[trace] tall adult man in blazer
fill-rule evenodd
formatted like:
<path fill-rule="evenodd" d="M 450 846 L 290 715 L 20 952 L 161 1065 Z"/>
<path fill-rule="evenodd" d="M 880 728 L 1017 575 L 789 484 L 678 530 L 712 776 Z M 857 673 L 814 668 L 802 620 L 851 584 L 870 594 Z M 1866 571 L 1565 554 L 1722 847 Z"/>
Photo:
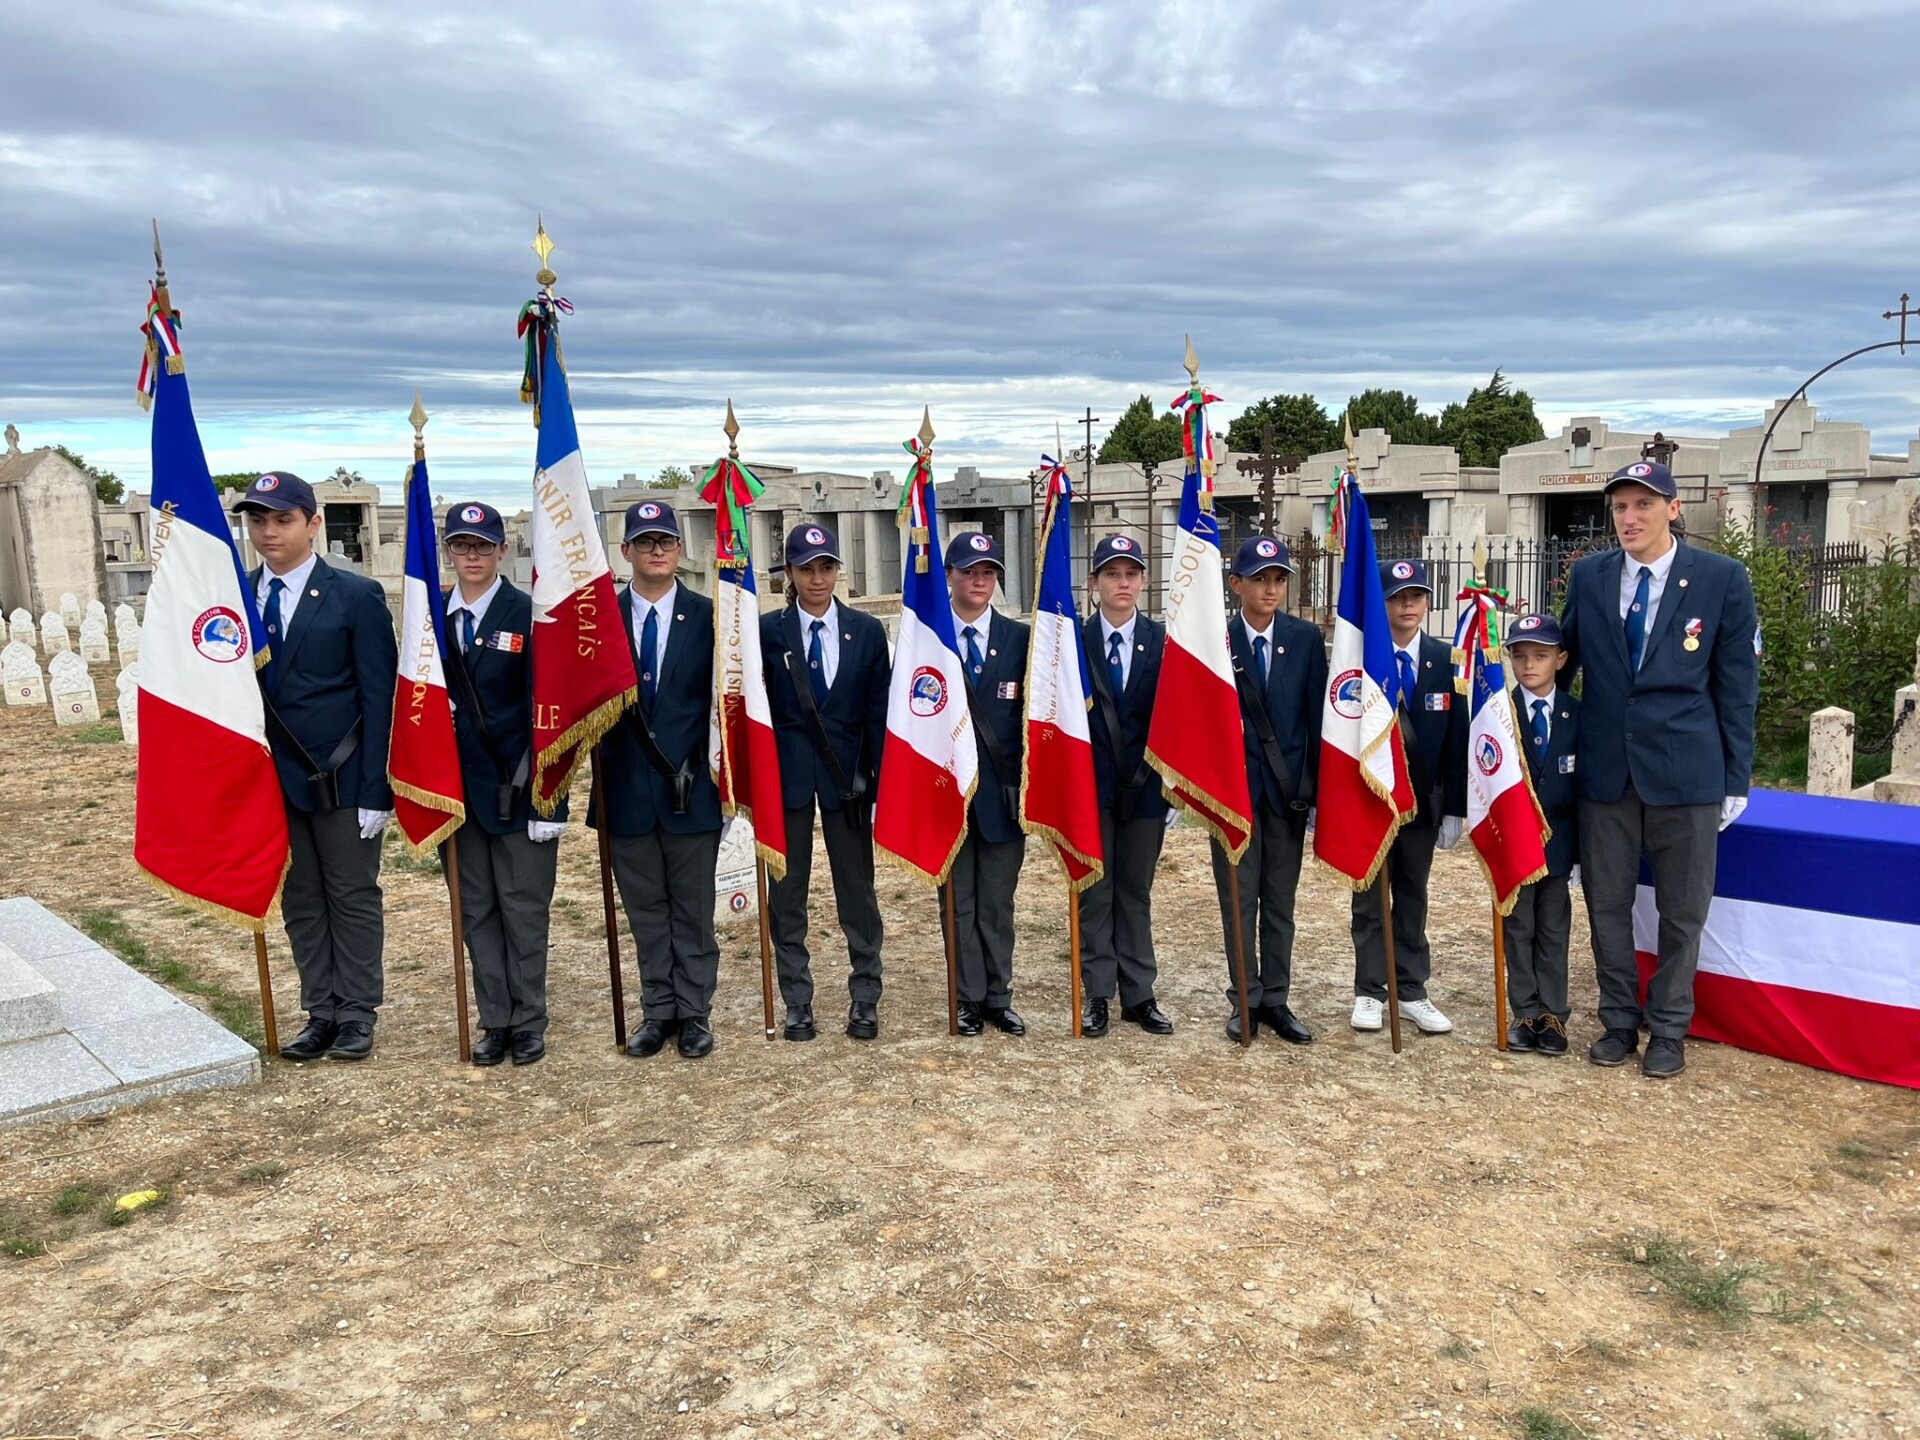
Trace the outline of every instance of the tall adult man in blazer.
<path fill-rule="evenodd" d="M 677 569 L 683 550 L 676 513 L 662 501 L 642 500 L 627 508 L 621 547 L 632 577 L 618 604 L 639 679 L 639 699 L 599 743 L 593 820 L 609 827 L 614 873 L 633 933 L 642 983 L 642 1023 L 629 1038 L 626 1051 L 637 1058 L 654 1056 L 673 1038 L 682 1057 L 696 1060 L 711 1053 L 714 1042 L 709 1014 L 718 976 L 719 949 L 715 932 L 716 865 L 722 829 L 719 799 L 708 765 L 715 639 L 712 600 L 677 583 Z"/>
<path fill-rule="evenodd" d="M 1217 837 L 1210 844 L 1229 963 L 1227 995 L 1232 1009 L 1226 1028 L 1230 1040 L 1242 1039 L 1232 963 L 1237 925 L 1244 944 L 1249 1015 L 1256 1034 L 1263 1020 L 1281 1039 L 1298 1045 L 1312 1042 L 1312 1033 L 1289 1009 L 1295 899 L 1303 860 L 1306 823 L 1316 792 L 1323 704 L 1329 678 L 1326 647 L 1316 626 L 1283 612 L 1292 570 L 1286 545 L 1260 535 L 1243 541 L 1234 556 L 1229 584 L 1240 607 L 1227 626 L 1239 702 L 1253 823 L 1247 850 L 1238 864 L 1239 915 L 1235 915 L 1229 881 L 1231 862 Z"/>
<path fill-rule="evenodd" d="M 1745 809 L 1750 786 L 1758 689 L 1760 636 L 1750 576 L 1738 561 L 1685 544 L 1672 531 L 1682 507 L 1667 466 L 1643 460 L 1615 472 L 1604 491 L 1621 549 L 1584 557 L 1571 570 L 1561 622 L 1570 668 L 1582 670 L 1584 715 L 1578 756 L 1582 865 L 1605 1035 L 1589 1049 L 1593 1064 L 1618 1066 L 1634 1055 L 1643 1018 L 1651 1035 L 1641 1071 L 1652 1078 L 1670 1078 L 1685 1069 L 1683 1038 L 1690 1025 L 1700 937 L 1714 888 L 1718 834 Z M 1650 859 L 1659 921 L 1658 964 L 1640 1004 L 1632 915 L 1642 851 Z"/>
<path fill-rule="evenodd" d="M 565 805 L 548 821 L 531 810 L 529 780 L 533 739 L 530 677 L 532 598 L 498 573 L 507 551 L 503 518 L 496 509 L 478 501 L 450 506 L 442 530 L 457 581 L 448 599 L 442 647 L 463 783 L 466 820 L 446 843 L 456 848 L 460 880 L 458 897 L 482 1032 L 470 1055 L 476 1066 L 532 1064 L 544 1056 L 548 1016 L 546 989 L 551 905 L 557 873 L 557 841 L 565 827 Z"/>
<path fill-rule="evenodd" d="M 323 528 L 311 486 L 289 471 L 258 475 L 234 508 L 245 515 L 249 541 L 263 563 L 251 576 L 266 635 L 267 663 L 258 674 L 266 704 L 268 737 L 280 780 L 289 824 L 291 861 L 282 896 L 283 922 L 301 982 L 301 1001 L 309 1022 L 280 1052 L 289 1060 L 362 1059 L 371 1053 L 375 1014 L 383 999 L 383 911 L 379 873 L 382 833 L 393 812 L 386 762 L 398 660 L 394 624 L 379 583 L 329 565 L 313 550 Z"/>
<path fill-rule="evenodd" d="M 890 661 L 884 626 L 877 619 L 839 604 L 833 593 L 843 565 L 836 534 L 822 523 L 795 526 L 786 538 L 785 565 L 789 605 L 761 617 L 761 643 L 781 774 L 788 854 L 787 874 L 769 884 L 769 921 L 785 1007 L 785 1039 L 806 1042 L 816 1035 L 807 933 L 815 811 L 825 843 L 839 922 L 849 950 L 849 1037 L 875 1039 L 882 986 L 882 923 L 874 887 L 872 808 L 886 732 Z"/>
<path fill-rule="evenodd" d="M 1434 849 L 1452 849 L 1462 836 L 1466 806 L 1466 707 L 1455 694 L 1451 645 L 1423 631 L 1433 595 L 1424 561 L 1407 559 L 1379 563 L 1400 687 L 1399 720 L 1418 803 L 1417 817 L 1399 830 L 1386 859 L 1391 896 L 1397 985 L 1401 1012 L 1424 1034 L 1447 1033 L 1453 1024 L 1426 996 L 1432 959 L 1427 934 L 1428 890 Z M 1356 954 L 1353 1029 L 1373 1032 L 1382 1028 L 1387 978 L 1382 908 L 1377 884 L 1353 893 L 1350 928 Z"/>
<path fill-rule="evenodd" d="M 944 558 L 980 759 L 976 793 L 969 811 L 967 833 L 952 869 L 958 960 L 958 1031 L 963 1036 L 979 1035 L 987 1023 L 1010 1035 L 1024 1035 L 1026 1026 L 1012 1006 L 1013 899 L 1025 853 L 1025 834 L 1018 821 L 1025 723 L 1022 694 L 1029 652 L 1030 626 L 998 614 L 990 604 L 1005 567 L 1000 544 L 982 532 L 955 534 Z"/>
<path fill-rule="evenodd" d="M 1124 1018 L 1151 1034 L 1171 1034 L 1173 1026 L 1156 1001 L 1157 964 L 1152 941 L 1151 892 L 1171 805 L 1144 754 L 1165 644 L 1165 626 L 1139 613 L 1138 603 L 1145 577 L 1141 545 L 1127 535 L 1108 535 L 1095 544 L 1088 587 L 1098 604 L 1083 626 L 1083 643 L 1096 702 L 1090 726 L 1097 798 L 1101 808 L 1104 874 L 1082 893 L 1083 1036 L 1096 1039 L 1108 1033 L 1110 1000 L 1118 993 Z"/>

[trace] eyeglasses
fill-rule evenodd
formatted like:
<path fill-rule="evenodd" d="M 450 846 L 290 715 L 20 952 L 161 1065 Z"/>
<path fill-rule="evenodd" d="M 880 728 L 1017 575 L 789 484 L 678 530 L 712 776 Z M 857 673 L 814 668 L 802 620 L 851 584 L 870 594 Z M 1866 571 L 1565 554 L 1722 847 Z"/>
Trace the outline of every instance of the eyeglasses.
<path fill-rule="evenodd" d="M 454 540 L 448 542 L 447 547 L 450 553 L 463 557 L 472 557 L 492 554 L 497 547 L 494 543 L 475 540 Z"/>
<path fill-rule="evenodd" d="M 660 553 L 669 551 L 677 547 L 680 542 L 676 537 L 655 533 L 649 533 L 637 537 L 627 542 L 629 548 L 646 553 Z"/>

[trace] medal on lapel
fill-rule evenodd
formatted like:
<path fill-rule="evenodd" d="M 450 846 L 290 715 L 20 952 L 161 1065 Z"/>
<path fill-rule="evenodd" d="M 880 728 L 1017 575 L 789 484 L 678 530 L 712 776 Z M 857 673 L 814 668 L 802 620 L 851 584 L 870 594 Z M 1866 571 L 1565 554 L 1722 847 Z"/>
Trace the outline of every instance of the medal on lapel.
<path fill-rule="evenodd" d="M 1685 623 L 1684 632 L 1683 649 L 1690 652 L 1697 651 L 1701 643 L 1699 637 L 1703 628 L 1703 622 L 1699 617 L 1688 619 Z"/>

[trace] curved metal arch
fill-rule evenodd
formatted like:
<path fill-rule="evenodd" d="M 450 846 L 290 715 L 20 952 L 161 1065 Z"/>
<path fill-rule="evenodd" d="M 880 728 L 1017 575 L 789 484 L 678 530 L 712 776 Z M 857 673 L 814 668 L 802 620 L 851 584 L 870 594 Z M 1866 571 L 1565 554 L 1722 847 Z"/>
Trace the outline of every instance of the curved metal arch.
<path fill-rule="evenodd" d="M 1757 491 L 1761 481 L 1761 466 L 1775 429 L 1789 407 L 1798 399 L 1804 398 L 1810 386 L 1832 370 L 1862 355 L 1876 351 L 1898 347 L 1904 353 L 1908 343 L 1920 343 L 1903 338 L 1861 347 L 1840 357 L 1809 376 L 1781 405 L 1768 425 L 1756 454 L 1753 481 Z M 1760 515 L 1759 507 L 1756 502 L 1755 515 Z"/>

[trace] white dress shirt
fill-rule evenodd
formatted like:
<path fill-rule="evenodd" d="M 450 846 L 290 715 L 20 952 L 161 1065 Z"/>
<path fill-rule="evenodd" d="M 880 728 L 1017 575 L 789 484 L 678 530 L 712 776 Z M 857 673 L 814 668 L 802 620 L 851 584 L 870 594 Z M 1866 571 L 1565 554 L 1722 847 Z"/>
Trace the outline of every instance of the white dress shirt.
<path fill-rule="evenodd" d="M 1665 554 L 1647 566 L 1651 571 L 1645 620 L 1645 634 L 1650 640 L 1654 632 L 1654 624 L 1668 578 L 1678 552 L 1679 541 L 1673 541 Z M 1626 555 L 1623 562 L 1619 603 L 1619 613 L 1623 624 L 1629 614 L 1638 585 L 1641 563 Z"/>
<path fill-rule="evenodd" d="M 272 581 L 277 578 L 284 582 L 285 587 L 280 600 L 280 613 L 281 629 L 279 638 L 283 640 L 290 629 L 297 604 L 308 588 L 310 578 L 318 561 L 318 552 L 312 552 L 305 561 L 284 575 L 277 576 L 263 563 L 256 593 L 256 598 L 263 621 Z"/>
<path fill-rule="evenodd" d="M 1554 714 L 1557 707 L 1557 687 L 1551 688 L 1544 696 L 1535 694 L 1523 686 L 1519 686 L 1522 703 L 1520 721 L 1523 735 L 1530 738 L 1534 720 L 1535 706 L 1538 701 L 1545 700 L 1547 707 L 1546 713 L 1548 732 L 1548 742 L 1550 746 Z"/>
<path fill-rule="evenodd" d="M 455 638 L 453 643 L 465 653 L 464 627 L 458 617 L 463 611 L 472 615 L 477 640 L 484 627 L 484 616 L 501 587 L 501 578 L 496 576 L 495 581 L 473 602 L 465 601 L 457 584 L 447 601 L 446 608 L 450 631 Z"/>
<path fill-rule="evenodd" d="M 1122 672 L 1122 689 L 1130 682 L 1132 657 L 1134 652 L 1134 635 L 1137 613 L 1129 617 L 1125 624 L 1119 627 L 1112 626 L 1101 612 L 1102 644 L 1101 663 L 1105 664 L 1112 653 L 1111 638 L 1116 634 L 1121 636 L 1122 642 L 1119 653 Z"/>
<path fill-rule="evenodd" d="M 1266 643 L 1266 655 L 1269 679 L 1277 656 L 1274 646 L 1274 636 L 1275 622 L 1271 618 L 1263 630 L 1256 631 L 1247 623 L 1243 612 L 1241 620 L 1247 631 L 1249 652 L 1254 658 L 1255 670 L 1251 678 L 1258 682 L 1261 678 L 1258 672 L 1258 655 L 1254 648 L 1254 641 L 1264 639 Z"/>
<path fill-rule="evenodd" d="M 635 589 L 630 590 L 632 605 L 632 618 L 631 625 L 634 647 L 640 658 L 643 670 L 651 667 L 656 683 L 663 667 L 672 628 L 678 585 L 676 580 L 657 601 L 649 601 Z M 647 615 L 658 611 L 659 618 L 656 627 L 655 653 L 650 657 L 640 649 Z"/>
<path fill-rule="evenodd" d="M 813 635 L 812 626 L 817 619 L 822 625 L 819 635 L 822 655 L 821 663 L 824 683 L 831 689 L 837 675 L 841 640 L 837 601 L 831 601 L 824 616 L 816 617 L 796 605 L 801 634 L 801 653 L 803 660 L 809 657 Z"/>

